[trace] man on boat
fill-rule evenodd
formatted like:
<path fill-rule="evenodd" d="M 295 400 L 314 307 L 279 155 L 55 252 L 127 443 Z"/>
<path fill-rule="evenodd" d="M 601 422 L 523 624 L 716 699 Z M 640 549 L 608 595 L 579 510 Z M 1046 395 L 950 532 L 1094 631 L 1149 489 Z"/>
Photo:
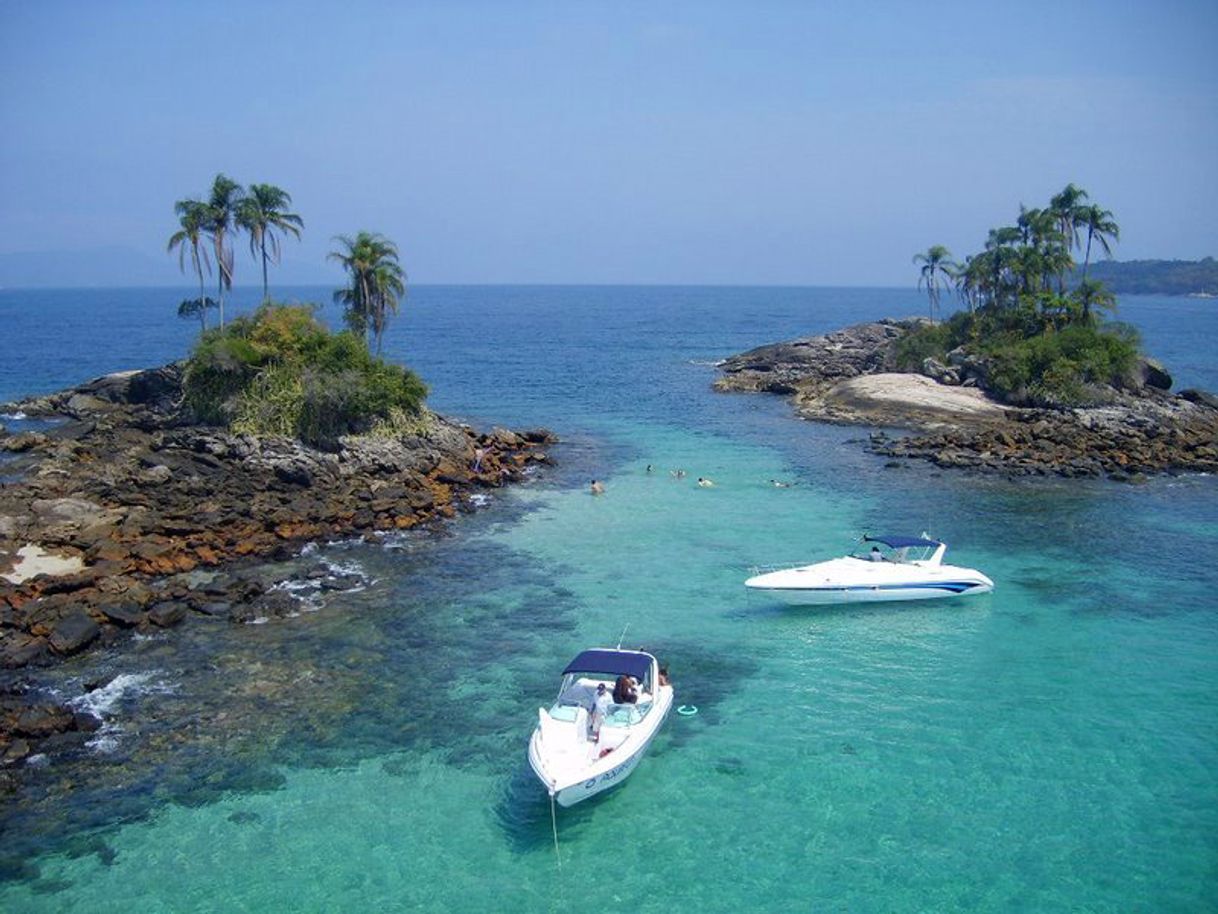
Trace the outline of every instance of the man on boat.
<path fill-rule="evenodd" d="M 590 736 L 594 742 L 599 740 L 600 729 L 608 711 L 611 700 L 604 682 L 598 684 L 589 721 Z"/>

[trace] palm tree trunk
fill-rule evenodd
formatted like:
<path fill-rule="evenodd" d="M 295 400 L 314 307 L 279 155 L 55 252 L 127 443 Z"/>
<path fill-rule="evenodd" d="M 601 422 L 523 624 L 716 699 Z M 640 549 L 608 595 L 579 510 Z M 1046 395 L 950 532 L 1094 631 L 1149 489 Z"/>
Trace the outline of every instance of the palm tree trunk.
<path fill-rule="evenodd" d="M 1089 265 L 1089 259 L 1091 244 L 1093 235 L 1093 231 L 1089 226 L 1087 241 L 1084 266 L 1083 280 L 1086 281 Z"/>
<path fill-rule="evenodd" d="M 363 322 L 363 330 L 366 346 L 369 345 L 368 335 L 370 330 L 370 320 L 371 304 L 369 300 L 369 291 L 367 277 L 362 275 L 360 279 L 361 297 L 361 318 Z"/>
<path fill-rule="evenodd" d="M 263 301 L 269 300 L 267 269 L 267 256 L 265 240 L 265 234 L 260 240 L 262 259 L 262 267 L 264 286 L 264 292 Z"/>
<path fill-rule="evenodd" d="M 196 244 L 193 251 L 196 271 L 199 277 L 200 289 L 200 295 L 202 332 L 205 333 L 207 328 L 206 323 L 206 307 L 205 303 L 206 299 L 204 288 L 204 283 L 201 265 L 198 255 L 198 249 Z"/>
<path fill-rule="evenodd" d="M 222 331 L 225 325 L 224 314 L 224 277 L 225 273 L 224 269 L 223 252 L 223 232 L 217 232 L 215 236 L 215 247 L 217 263 L 218 289 L 219 319 L 219 326 Z"/>

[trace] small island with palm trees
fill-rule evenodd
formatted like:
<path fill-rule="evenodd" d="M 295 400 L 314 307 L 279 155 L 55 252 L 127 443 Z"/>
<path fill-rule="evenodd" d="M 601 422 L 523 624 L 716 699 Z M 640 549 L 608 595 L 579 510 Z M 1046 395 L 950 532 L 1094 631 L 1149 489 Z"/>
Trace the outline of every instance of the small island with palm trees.
<path fill-rule="evenodd" d="M 343 435 L 417 431 L 427 427 L 426 386 L 412 371 L 381 359 L 383 335 L 407 288 L 395 243 L 369 230 L 334 238 L 338 248 L 328 257 L 341 265 L 351 281 L 332 296 L 343 308 L 344 331 L 332 333 L 316 319 L 317 305 L 277 305 L 270 297 L 268 266 L 280 262 L 282 236 L 300 237 L 304 219 L 291 211 L 291 195 L 273 184 L 252 184 L 246 189 L 225 174 L 218 174 L 206 199 L 186 198 L 173 205 L 180 224 L 167 243 L 169 252 L 177 251 L 183 273 L 188 259 L 199 284 L 200 296 L 180 302 L 178 315 L 200 321 L 200 340 L 183 367 L 183 402 L 193 420 L 253 436 L 286 435 L 312 446 L 335 448 Z M 225 301 L 233 283 L 235 261 L 232 238 L 244 230 L 251 255 L 261 267 L 263 302 L 255 313 L 225 322 Z M 205 293 L 205 278 L 215 263 L 216 298 Z M 208 329 L 208 312 L 217 312 L 218 326 Z"/>
<path fill-rule="evenodd" d="M 170 629 L 192 614 L 252 623 L 299 612 L 298 588 L 318 598 L 360 584 L 300 553 L 303 543 L 353 537 L 380 539 L 477 505 L 477 491 L 523 480 L 545 463 L 553 436 L 545 429 L 481 432 L 428 410 L 426 385 L 413 371 L 381 357 L 384 333 L 406 293 L 406 277 L 394 242 L 372 231 L 337 236 L 330 258 L 342 266 L 349 282 L 332 296 L 342 306 L 343 328 L 333 332 L 317 318 L 318 305 L 277 303 L 271 297 L 269 268 L 279 262 L 282 243 L 305 228 L 286 191 L 269 184 L 242 185 L 220 173 L 205 198 L 179 200 L 173 208 L 178 221 L 167 248 L 199 283 L 199 295 L 178 305 L 178 315 L 199 322 L 199 337 L 188 357 L 170 365 L 109 375 L 62 392 L 3 405 L 4 411 L 59 420 L 45 429 L 0 437 L 10 478 L 0 496 L 0 609 L 4 613 L 0 663 L 9 668 L 55 661 L 101 644 L 114 645 L 128 632 Z M 234 242 L 243 231 L 261 274 L 263 301 L 253 312 L 233 317 L 226 308 L 235 272 Z M 70 712 L 48 716 L 47 734 L 77 726 Z M 268 578 L 264 562 L 285 562 Z"/>
<path fill-rule="evenodd" d="M 885 456 L 927 459 L 941 466 L 1009 473 L 1132 479 L 1153 471 L 1218 471 L 1218 398 L 1201 390 L 1171 394 L 1172 378 L 1160 364 L 1142 354 L 1136 330 L 1106 317 L 1117 309 L 1116 298 L 1104 283 L 1088 276 L 1094 252 L 1109 254 L 1120 233 L 1112 213 L 1089 201 L 1088 192 L 1070 183 L 1043 208 L 1021 208 L 1015 224 L 991 229 L 982 250 L 958 264 L 941 244 L 915 256 L 919 288 L 927 293 L 929 317 L 863 324 L 824 336 L 761 347 L 723 361 L 716 388 L 723 391 L 767 391 L 791 395 L 800 416 L 827 421 L 917 428 L 921 436 L 895 439 L 878 430 L 872 437 L 870 449 Z M 942 294 L 950 288 L 966 307 L 942 321 L 939 313 Z"/>

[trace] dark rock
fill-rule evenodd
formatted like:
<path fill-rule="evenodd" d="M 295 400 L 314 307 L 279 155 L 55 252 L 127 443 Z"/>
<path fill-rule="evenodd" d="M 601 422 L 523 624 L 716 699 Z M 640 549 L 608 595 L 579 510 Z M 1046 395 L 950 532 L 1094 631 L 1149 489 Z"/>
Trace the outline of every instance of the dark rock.
<path fill-rule="evenodd" d="M 76 712 L 73 716 L 73 722 L 72 727 L 77 731 L 87 733 L 96 731 L 101 728 L 103 722 L 93 714 L 86 712 Z"/>
<path fill-rule="evenodd" d="M 72 712 L 65 708 L 51 705 L 39 705 L 26 708 L 20 713 L 13 725 L 13 733 L 26 737 L 40 739 L 69 730 L 74 724 Z"/>
<path fill-rule="evenodd" d="M 129 378 L 126 389 L 126 401 L 135 404 L 147 404 L 166 411 L 173 409 L 181 398 L 182 368 L 177 363 L 162 367 L 141 371 Z"/>
<path fill-rule="evenodd" d="M 83 612 L 77 610 L 62 618 L 54 627 L 49 640 L 51 648 L 56 652 L 64 655 L 74 653 L 91 643 L 100 633 L 100 628 L 96 622 Z"/>
<path fill-rule="evenodd" d="M 910 330 L 925 322 L 921 318 L 899 321 L 887 320 L 856 325 L 826 335 L 764 346 L 722 361 L 718 367 L 725 374 L 714 386 L 720 390 L 747 390 L 791 393 L 803 384 L 833 382 L 863 374 L 895 369 L 895 346 Z"/>
<path fill-rule="evenodd" d="M 108 620 L 118 625 L 129 627 L 137 625 L 144 620 L 144 612 L 138 604 L 130 601 L 121 601 L 123 602 L 99 604 L 97 608 Z"/>
<path fill-rule="evenodd" d="M 1179 391 L 1178 397 L 1190 402 L 1207 407 L 1214 410 L 1218 410 L 1218 397 L 1208 391 L 1192 388 Z"/>
<path fill-rule="evenodd" d="M 13 453 L 22 453 L 45 446 L 51 441 L 46 435 L 35 432 L 23 432 L 0 441 L 0 449 L 6 450 Z"/>
<path fill-rule="evenodd" d="M 167 628 L 177 625 L 185 618 L 188 608 L 184 603 L 176 602 L 163 602 L 153 605 L 148 611 L 148 620 L 158 627 Z"/>
<path fill-rule="evenodd" d="M 1158 390 L 1167 391 L 1171 388 L 1173 381 L 1171 376 L 1159 362 L 1150 358 L 1140 357 L 1136 370 L 1142 386 L 1150 387 Z"/>
<path fill-rule="evenodd" d="M 942 384 L 952 386 L 959 385 L 961 380 L 958 371 L 943 364 L 932 357 L 928 357 L 922 361 L 922 374 L 935 380 Z"/>
<path fill-rule="evenodd" d="M 30 754 L 31 750 L 30 744 L 26 740 L 21 738 L 17 738 L 12 741 L 4 751 L 2 759 L 0 759 L 4 765 L 11 765 L 24 759 Z"/>
<path fill-rule="evenodd" d="M 5 641 L 4 647 L 0 651 L 0 663 L 7 668 L 20 668 L 46 656 L 49 646 L 47 640 L 41 637 L 35 637 L 9 636 Z"/>
<path fill-rule="evenodd" d="M 288 464 L 281 463 L 274 466 L 274 473 L 279 479 L 290 484 L 308 487 L 313 484 L 313 476 L 306 467 L 298 463 Z"/>
<path fill-rule="evenodd" d="M 229 617 L 231 614 L 231 604 L 227 602 L 213 601 L 199 604 L 195 609 L 202 614 L 215 617 Z"/>

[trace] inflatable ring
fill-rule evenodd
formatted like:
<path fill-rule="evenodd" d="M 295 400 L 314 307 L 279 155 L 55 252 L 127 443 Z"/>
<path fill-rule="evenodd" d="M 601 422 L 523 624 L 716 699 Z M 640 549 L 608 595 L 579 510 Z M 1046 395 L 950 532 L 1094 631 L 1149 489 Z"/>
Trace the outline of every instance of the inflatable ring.
<path fill-rule="evenodd" d="M 691 705 L 683 705 L 677 708 L 677 713 L 681 716 L 693 716 L 697 714 L 698 710 L 697 706 Z"/>

